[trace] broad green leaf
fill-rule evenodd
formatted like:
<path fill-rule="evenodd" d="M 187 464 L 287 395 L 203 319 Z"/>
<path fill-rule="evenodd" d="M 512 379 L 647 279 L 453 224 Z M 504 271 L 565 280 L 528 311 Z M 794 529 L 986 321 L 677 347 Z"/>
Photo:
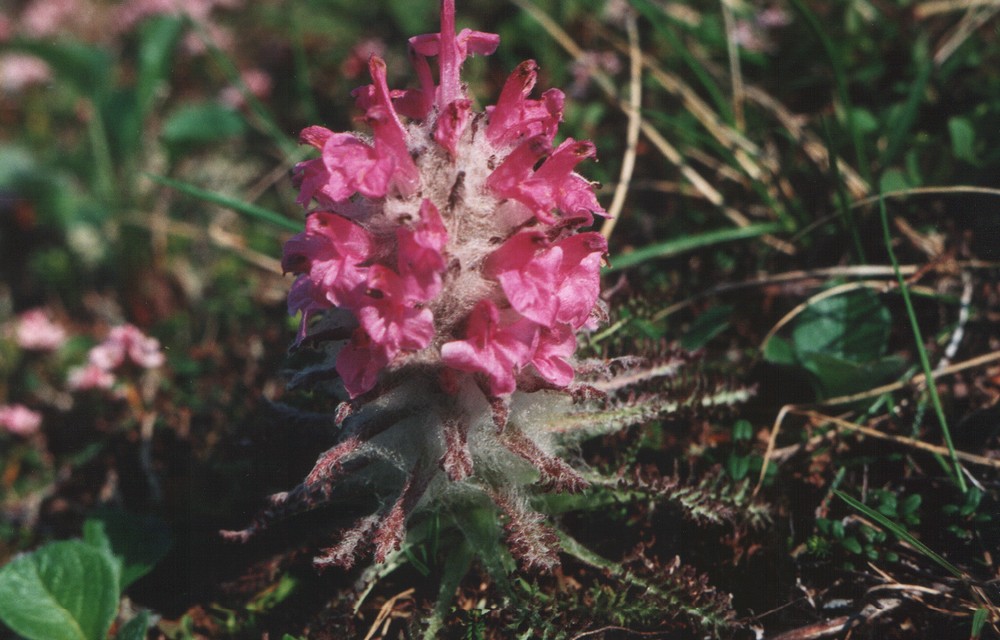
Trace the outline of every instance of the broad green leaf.
<path fill-rule="evenodd" d="M 901 169 L 892 168 L 885 171 L 881 176 L 879 180 L 879 188 L 881 192 L 888 193 L 908 190 L 913 187 L 906 175 Z"/>
<path fill-rule="evenodd" d="M 182 32 L 185 22 L 185 18 L 173 16 L 161 16 L 145 21 L 140 29 L 140 48 L 138 54 L 138 74 L 136 88 L 137 98 L 140 112 L 144 117 L 150 111 L 159 88 L 169 74 L 173 60 L 173 52 Z"/>
<path fill-rule="evenodd" d="M 969 163 L 976 163 L 976 156 L 974 148 L 975 142 L 975 131 L 968 118 L 957 116 L 949 119 L 947 124 L 952 146 L 952 152 L 956 158 Z"/>
<path fill-rule="evenodd" d="M 84 540 L 97 547 L 106 549 L 115 557 L 121 560 L 122 568 L 120 586 L 122 591 L 138 579 L 149 572 L 166 554 L 172 545 L 172 539 L 166 524 L 161 519 L 151 516 L 141 516 L 118 510 L 110 510 L 96 513 L 95 517 L 87 520 L 84 525 Z"/>
<path fill-rule="evenodd" d="M 905 366 L 905 362 L 899 357 L 887 357 L 870 362 L 858 362 L 820 353 L 807 353 L 802 355 L 802 364 L 805 369 L 814 375 L 818 387 L 817 391 L 823 398 L 832 398 L 860 392 L 885 383 L 899 374 Z"/>
<path fill-rule="evenodd" d="M 239 113 L 221 104 L 209 102 L 186 105 L 177 109 L 164 123 L 161 133 L 161 140 L 176 151 L 186 147 L 205 145 L 240 135 L 245 131 L 245 121 Z"/>
<path fill-rule="evenodd" d="M 791 365 L 798 363 L 794 347 L 789 341 L 779 336 L 772 336 L 765 346 L 764 351 L 764 358 L 768 361 L 777 364 Z"/>
<path fill-rule="evenodd" d="M 823 299 L 810 305 L 799 317 L 792 336 L 795 349 L 801 358 L 805 353 L 820 353 L 849 361 L 864 363 L 874 360 L 884 353 L 891 326 L 891 316 L 876 294 L 866 289 L 862 289 Z"/>
<path fill-rule="evenodd" d="M 0 619 L 19 635 L 30 640 L 104 640 L 118 609 L 119 593 L 116 568 L 113 560 L 103 551 L 79 540 L 49 543 L 32 553 L 17 557 L 0 569 Z"/>

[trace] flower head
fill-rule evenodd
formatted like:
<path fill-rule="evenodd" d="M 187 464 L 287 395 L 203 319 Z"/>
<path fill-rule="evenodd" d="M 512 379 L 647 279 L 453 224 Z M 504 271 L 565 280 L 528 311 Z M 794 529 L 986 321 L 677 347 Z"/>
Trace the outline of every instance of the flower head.
<path fill-rule="evenodd" d="M 29 436 L 37 432 L 41 426 L 42 418 L 41 414 L 28 408 L 23 405 L 17 404 L 0 406 L 0 426 L 4 427 L 10 433 L 21 436 Z"/>
<path fill-rule="evenodd" d="M 49 351 L 58 349 L 67 339 L 66 331 L 59 325 L 51 321 L 45 311 L 41 309 L 32 309 L 20 315 L 17 321 L 15 329 L 15 338 L 18 346 L 26 350 Z"/>
<path fill-rule="evenodd" d="M 569 338 L 584 325 L 598 303 L 599 269 L 607 245 L 599 234 L 576 232 L 603 211 L 589 182 L 574 171 L 579 163 L 595 155 L 593 144 L 570 139 L 554 145 L 565 96 L 554 88 L 535 99 L 530 96 L 538 77 L 535 61 L 523 62 L 507 80 L 496 105 L 475 113 L 459 74 L 468 56 L 492 54 L 500 41 L 496 35 L 466 29 L 455 33 L 454 0 L 442 1 L 441 32 L 413 37 L 408 43 L 419 86 L 399 91 L 388 88 L 385 63 L 375 54 L 368 61 L 372 83 L 353 92 L 371 134 L 337 133 L 315 125 L 304 130 L 299 139 L 317 150 L 320 156 L 300 163 L 293 172 L 300 191 L 298 202 L 309 209 L 305 232 L 292 238 L 285 247 L 283 268 L 298 275 L 289 298 L 289 311 L 303 313 L 299 342 L 308 335 L 311 318 L 332 306 L 348 311 L 357 323 L 354 336 L 343 348 L 336 367 L 351 397 L 357 397 L 411 366 L 451 371 L 446 377 L 473 375 L 491 398 L 511 395 L 531 363 L 540 338 L 547 354 L 556 343 L 561 357 L 539 356 L 544 380 L 563 388 L 573 380 Z M 437 59 L 437 81 L 430 63 Z"/>
<path fill-rule="evenodd" d="M 87 361 L 84 365 L 71 369 L 68 375 L 68 383 L 71 388 L 77 390 L 100 389 L 110 389 L 115 383 L 114 370 L 129 362 L 143 369 L 153 369 L 164 365 L 165 358 L 158 340 L 147 336 L 138 328 L 130 324 L 124 324 L 112 328 L 104 340 L 89 350 Z"/>

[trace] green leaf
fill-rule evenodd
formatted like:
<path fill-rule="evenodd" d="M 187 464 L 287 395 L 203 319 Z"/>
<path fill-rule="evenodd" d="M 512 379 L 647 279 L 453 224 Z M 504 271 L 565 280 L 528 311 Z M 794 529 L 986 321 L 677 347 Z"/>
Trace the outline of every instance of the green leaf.
<path fill-rule="evenodd" d="M 851 507 L 890 530 L 896 536 L 909 544 L 957 578 L 966 579 L 967 575 L 917 539 L 904 528 L 873 509 L 852 497 L 838 490 L 834 490 L 834 494 L 843 500 Z"/>
<path fill-rule="evenodd" d="M 905 366 L 905 361 L 899 357 L 891 356 L 867 363 L 857 362 L 821 353 L 807 353 L 802 356 L 802 366 L 814 376 L 817 392 L 825 399 L 853 394 L 882 384 L 898 375 Z"/>
<path fill-rule="evenodd" d="M 715 337 L 727 329 L 730 325 L 730 316 L 733 310 L 732 305 L 719 305 L 709 309 L 697 317 L 688 330 L 680 339 L 681 346 L 688 350 L 696 350 L 702 347 Z"/>
<path fill-rule="evenodd" d="M 739 455 L 734 452 L 730 452 L 726 462 L 726 468 L 727 472 L 733 480 L 738 482 L 746 477 L 750 469 L 750 457 Z"/>
<path fill-rule="evenodd" d="M 119 593 L 116 568 L 113 559 L 105 552 L 79 540 L 49 543 L 32 553 L 16 557 L 0 570 L 0 619 L 19 635 L 30 640 L 104 640 L 118 609 Z"/>
<path fill-rule="evenodd" d="M 775 364 L 791 365 L 798 363 L 795 350 L 791 342 L 777 335 L 771 337 L 765 346 L 763 355 L 766 360 Z"/>
<path fill-rule="evenodd" d="M 121 561 L 122 567 L 120 585 L 122 591 L 138 579 L 146 574 L 164 557 L 171 547 L 172 541 L 167 524 L 160 519 L 153 516 L 141 516 L 118 510 L 109 510 L 96 513 L 94 518 L 88 519 L 84 525 L 84 540 L 96 547 L 105 549 Z"/>
<path fill-rule="evenodd" d="M 974 148 L 975 140 L 975 131 L 969 119 L 961 116 L 956 116 L 949 119 L 947 124 L 951 142 L 953 155 L 958 159 L 973 164 L 977 161 Z"/>
<path fill-rule="evenodd" d="M 753 437 L 753 425 L 749 420 L 743 419 L 738 419 L 733 427 L 733 434 L 732 436 L 734 441 L 750 441 Z"/>
<path fill-rule="evenodd" d="M 143 609 L 140 613 L 123 625 L 116 635 L 114 640 L 145 640 L 147 629 L 149 628 L 150 616 L 149 611 Z"/>
<path fill-rule="evenodd" d="M 137 81 L 136 87 L 137 101 L 143 118 L 151 109 L 158 90 L 169 74 L 173 61 L 173 52 L 182 32 L 186 20 L 182 17 L 170 16 L 159 16 L 144 22 L 140 28 Z"/>
<path fill-rule="evenodd" d="M 843 538 L 840 542 L 843 547 L 849 551 L 855 554 L 860 554 L 864 551 L 859 541 L 855 537 L 851 536 Z"/>
<path fill-rule="evenodd" d="M 246 127 L 243 117 L 236 111 L 217 103 L 206 102 L 198 104 L 188 104 L 177 109 L 164 123 L 161 133 L 161 138 L 164 144 L 176 151 L 189 147 L 205 145 L 241 135 Z"/>
<path fill-rule="evenodd" d="M 820 353 L 849 361 L 864 363 L 874 360 L 884 353 L 891 328 L 891 314 L 881 303 L 877 295 L 866 288 L 819 300 L 808 307 L 799 317 L 792 336 L 795 349 L 799 354 Z"/>

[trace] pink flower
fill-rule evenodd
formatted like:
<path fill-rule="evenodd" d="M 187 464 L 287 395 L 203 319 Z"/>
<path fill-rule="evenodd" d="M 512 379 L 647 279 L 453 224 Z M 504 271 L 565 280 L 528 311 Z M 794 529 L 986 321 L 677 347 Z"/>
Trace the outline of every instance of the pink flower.
<path fill-rule="evenodd" d="M 381 265 L 374 265 L 369 272 L 368 285 L 370 293 L 357 311 L 358 320 L 372 342 L 380 346 L 391 361 L 402 350 L 418 350 L 427 346 L 435 333 L 432 311 L 414 304 L 420 299 L 420 290 L 408 287 L 406 281 L 393 271 Z"/>
<path fill-rule="evenodd" d="M 356 397 L 369 390 L 375 386 L 380 372 L 388 365 L 391 360 L 385 349 L 374 343 L 364 330 L 358 328 L 352 338 L 340 351 L 337 358 L 335 367 L 351 397 Z"/>
<path fill-rule="evenodd" d="M 50 320 L 43 309 L 33 309 L 22 314 L 17 321 L 15 332 L 15 336 L 17 343 L 21 348 L 29 350 L 49 351 L 56 350 L 65 343 L 67 337 L 64 329 Z"/>
<path fill-rule="evenodd" d="M 257 98 L 265 98 L 270 94 L 273 83 L 270 75 L 261 69 L 253 68 L 241 72 L 241 79 L 249 93 Z M 220 93 L 220 101 L 234 109 L 244 108 L 246 100 L 240 86 L 232 85 L 223 89 Z"/>
<path fill-rule="evenodd" d="M 38 431 L 41 425 L 43 415 L 19 404 L 0 406 L 0 426 L 2 426 L 10 433 L 21 436 L 28 436 L 32 435 Z"/>
<path fill-rule="evenodd" d="M 496 397 L 512 393 L 516 389 L 515 372 L 526 363 L 534 350 L 537 334 L 535 324 L 525 321 L 501 325 L 500 314 L 495 304 L 484 299 L 473 310 L 469 317 L 466 332 L 466 339 L 445 343 L 441 348 L 442 362 L 457 370 L 484 374 L 488 381 L 490 395 Z"/>
<path fill-rule="evenodd" d="M 34 0 L 25 7 L 20 16 L 20 22 L 26 34 L 34 38 L 44 38 L 53 36 L 74 20 L 80 18 L 81 8 L 79 0 Z"/>
<path fill-rule="evenodd" d="M 145 368 L 155 368 L 164 365 L 165 358 L 160 348 L 160 344 L 157 339 L 145 336 L 142 331 L 133 325 L 127 324 L 114 327 L 102 343 L 91 349 L 88 359 L 90 363 L 102 369 L 109 371 L 122 365 L 127 359 L 136 365 Z"/>
<path fill-rule="evenodd" d="M 333 212 L 317 211 L 308 216 L 305 232 L 294 236 L 285 244 L 282 267 L 285 272 L 300 274 L 293 286 L 288 301 L 289 313 L 303 312 L 300 336 L 304 335 L 311 314 L 334 305 L 353 307 L 362 295 L 368 276 L 368 267 L 362 265 L 373 253 L 373 243 L 371 237 L 362 227 Z"/>
<path fill-rule="evenodd" d="M 575 373 L 573 366 L 570 362 L 577 346 L 576 336 L 571 326 L 567 324 L 558 324 L 553 328 L 543 327 L 540 331 L 536 347 L 530 361 L 540 376 L 557 387 L 566 387 L 573 381 Z"/>
<path fill-rule="evenodd" d="M 113 387 L 116 380 L 115 376 L 108 370 L 97 364 L 91 362 L 82 366 L 74 368 L 69 371 L 67 382 L 70 389 L 75 390 L 89 390 L 96 389 L 105 390 Z"/>
<path fill-rule="evenodd" d="M 569 236 L 551 244 L 540 231 L 523 231 L 514 236 L 492 254 L 487 261 L 486 272 L 497 278 L 511 305 L 524 316 L 542 325 L 551 327 L 556 323 L 566 323 L 577 329 L 586 321 L 598 298 L 600 265 L 607 248 L 606 240 L 599 234 L 592 232 Z"/>
<path fill-rule="evenodd" d="M 437 296 L 442 286 L 442 273 L 446 267 L 445 254 L 448 238 L 448 234 L 437 208 L 432 201 L 425 199 L 421 204 L 419 220 L 411 225 L 404 225 L 397 228 L 398 258 L 398 270 L 401 275 L 412 282 L 409 288 L 414 299 L 428 301 Z"/>
<path fill-rule="evenodd" d="M 489 120 L 487 135 L 490 141 L 499 146 L 510 144 L 538 136 L 551 143 L 562 117 L 564 102 L 564 95 L 559 89 L 550 89 L 544 93 L 541 100 L 533 100 L 527 99 L 537 81 L 537 64 L 533 59 L 522 63 L 509 77 L 505 84 L 495 107 L 488 108 Z"/>
<path fill-rule="evenodd" d="M 311 317 L 335 306 L 357 322 L 352 339 L 340 347 L 335 366 L 351 398 L 373 390 L 385 376 L 404 376 L 407 363 L 441 372 L 442 385 L 455 393 L 472 374 L 492 398 L 513 394 L 523 369 L 560 388 L 572 383 L 576 332 L 587 325 L 598 302 L 600 264 L 608 246 L 599 234 L 577 232 L 603 212 L 590 183 L 574 171 L 582 161 L 595 156 L 593 144 L 570 139 L 552 148 L 564 107 L 564 93 L 554 88 L 532 99 L 539 70 L 533 60 L 521 64 L 507 80 L 496 105 L 476 113 L 459 75 L 463 62 L 472 54 L 490 55 L 498 46 L 499 36 L 466 29 L 455 33 L 454 0 L 442 0 L 441 32 L 410 38 L 410 59 L 416 73 L 417 88 L 394 90 L 388 86 L 385 61 L 373 54 L 367 65 L 373 82 L 352 92 L 371 135 L 334 132 L 316 125 L 301 131 L 300 140 L 319 151 L 318 157 L 299 163 L 293 171 L 300 205 L 309 210 L 305 231 L 287 241 L 282 262 L 285 271 L 298 274 L 287 299 L 290 313 L 303 313 L 296 345 L 308 335 Z M 525 378 L 525 389 L 538 384 Z"/>
<path fill-rule="evenodd" d="M 43 85 L 52 81 L 52 72 L 48 64 L 36 56 L 25 54 L 10 53 L 0 56 L 0 89 L 12 93 L 19 93 L 33 85 Z"/>
<path fill-rule="evenodd" d="M 438 56 L 440 81 L 436 96 L 436 103 L 440 110 L 456 100 L 465 98 L 460 76 L 461 66 L 470 53 L 485 55 L 493 54 L 499 44 L 499 35 L 465 29 L 456 36 L 455 31 L 454 0 L 442 0 L 441 33 L 416 36 L 410 39 L 410 45 L 417 54 L 425 57 Z"/>
<path fill-rule="evenodd" d="M 604 210 L 597 201 L 591 185 L 573 172 L 576 165 L 585 159 L 595 155 L 594 145 L 588 141 L 580 142 L 568 139 L 549 155 L 537 171 L 533 168 L 538 159 L 544 155 L 543 136 L 536 136 L 511 153 L 489 178 L 487 184 L 498 196 L 515 200 L 524 204 L 539 221 L 546 224 L 556 224 L 560 220 L 552 213 L 554 209 L 561 211 L 566 219 L 581 219 L 584 225 L 592 222 L 592 213 L 605 214 Z"/>

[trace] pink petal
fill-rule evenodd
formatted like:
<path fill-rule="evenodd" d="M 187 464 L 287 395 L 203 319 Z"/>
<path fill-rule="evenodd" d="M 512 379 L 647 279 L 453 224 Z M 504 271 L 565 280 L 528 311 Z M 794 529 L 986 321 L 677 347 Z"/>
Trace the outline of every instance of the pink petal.
<path fill-rule="evenodd" d="M 428 309 L 414 307 L 410 301 L 412 299 L 407 290 L 407 282 L 387 267 L 377 264 L 371 267 L 368 280 L 368 285 L 374 295 L 366 297 L 366 303 L 356 312 L 359 322 L 372 341 L 383 349 L 388 359 L 392 360 L 401 350 L 418 350 L 428 346 L 435 333 L 432 312 Z"/>
<path fill-rule="evenodd" d="M 584 159 L 595 155 L 594 145 L 589 141 L 577 142 L 570 138 L 557 147 L 535 172 L 526 164 L 532 154 L 523 150 L 529 145 L 538 150 L 539 135 L 515 149 L 488 178 L 487 186 L 500 196 L 516 200 L 528 207 L 538 220 L 546 224 L 555 224 L 559 220 L 552 212 L 565 206 L 571 206 L 578 210 L 581 202 L 579 191 L 583 187 L 582 178 L 573 173 L 575 166 Z M 579 210 L 570 212 L 572 217 L 581 217 Z"/>
<path fill-rule="evenodd" d="M 380 197 L 386 195 L 390 186 L 404 196 L 410 196 L 420 187 L 420 175 L 407 146 L 407 134 L 395 111 L 387 84 L 385 62 L 377 56 L 372 56 L 369 65 L 374 85 L 374 102 L 366 111 L 365 119 L 373 129 L 378 168 L 387 173 L 385 177 L 386 189 L 376 194 L 363 193 L 369 197 Z"/>
<path fill-rule="evenodd" d="M 560 267 L 560 284 L 558 288 L 559 311 L 556 317 L 557 321 L 567 323 L 574 328 L 579 328 L 587 321 L 600 293 L 600 269 L 602 260 L 607 251 L 607 240 L 598 232 L 588 232 L 570 236 L 560 241 L 556 245 L 562 252 L 562 263 Z"/>
<path fill-rule="evenodd" d="M 335 367 L 342 379 L 346 389 L 351 398 L 355 398 L 373 388 L 377 381 L 378 375 L 387 365 L 390 360 L 382 348 L 372 342 L 362 329 L 358 329 L 350 341 L 342 347 L 338 355 Z"/>
<path fill-rule="evenodd" d="M 484 374 L 488 380 L 491 395 L 497 397 L 512 393 L 516 387 L 515 372 L 526 363 L 533 350 L 537 335 L 537 326 L 527 320 L 508 325 L 501 325 L 499 311 L 494 303 L 488 300 L 481 300 L 470 314 L 466 331 L 467 339 L 445 343 L 441 349 L 442 363 L 457 370 Z"/>
<path fill-rule="evenodd" d="M 562 261 L 562 250 L 550 246 L 543 233 L 539 231 L 524 231 L 514 235 L 488 257 L 484 273 L 498 280 L 512 307 L 522 315 L 542 325 L 549 325 L 554 321 L 559 308 L 559 298 L 554 294 L 558 287 L 559 272 Z"/>
<path fill-rule="evenodd" d="M 540 135 L 550 141 L 555 134 L 558 124 L 562 117 L 564 102 L 564 93 L 555 89 L 547 91 L 541 100 L 529 100 L 528 97 L 537 80 L 537 64 L 532 59 L 521 63 L 509 77 L 505 84 L 495 107 L 488 108 L 489 122 L 487 129 L 487 137 L 496 146 L 513 144 L 525 139 Z"/>
<path fill-rule="evenodd" d="M 397 230 L 399 274 L 412 281 L 413 300 L 427 301 L 436 297 L 441 290 L 443 273 L 446 266 L 444 252 L 448 239 L 448 234 L 437 208 L 430 200 L 424 198 L 420 211 L 420 221 L 410 226 L 402 226 Z"/>
<path fill-rule="evenodd" d="M 470 119 L 472 108 L 472 101 L 467 99 L 461 99 L 449 103 L 439 115 L 435 125 L 434 138 L 437 143 L 447 150 L 452 158 L 456 157 L 457 144 Z"/>
<path fill-rule="evenodd" d="M 572 366 L 566 361 L 572 357 L 577 345 L 575 334 L 569 325 L 561 324 L 554 329 L 544 328 L 540 330 L 537 347 L 532 357 L 531 361 L 541 377 L 559 387 L 566 387 L 572 382 L 575 372 Z"/>
<path fill-rule="evenodd" d="M 455 31 L 455 11 L 454 0 L 441 0 L 441 31 L 437 34 L 427 34 L 410 38 L 410 45 L 413 51 L 423 56 L 439 56 L 439 86 L 437 94 L 437 105 L 441 108 L 465 96 L 460 77 L 461 65 L 470 53 L 474 54 L 489 55 L 495 51 L 499 43 L 499 35 L 465 29 L 456 36 Z"/>
<path fill-rule="evenodd" d="M 295 273 L 307 273 L 313 288 L 307 291 L 300 278 L 295 284 L 301 289 L 295 297 L 297 302 L 289 301 L 290 310 L 313 310 L 319 308 L 311 304 L 309 300 L 320 300 L 322 295 L 331 305 L 348 306 L 355 302 L 367 277 L 367 268 L 360 265 L 371 257 L 373 243 L 367 231 L 358 225 L 334 213 L 316 210 L 307 217 L 306 231 L 291 238 L 285 245 L 282 262 L 283 270 Z"/>

